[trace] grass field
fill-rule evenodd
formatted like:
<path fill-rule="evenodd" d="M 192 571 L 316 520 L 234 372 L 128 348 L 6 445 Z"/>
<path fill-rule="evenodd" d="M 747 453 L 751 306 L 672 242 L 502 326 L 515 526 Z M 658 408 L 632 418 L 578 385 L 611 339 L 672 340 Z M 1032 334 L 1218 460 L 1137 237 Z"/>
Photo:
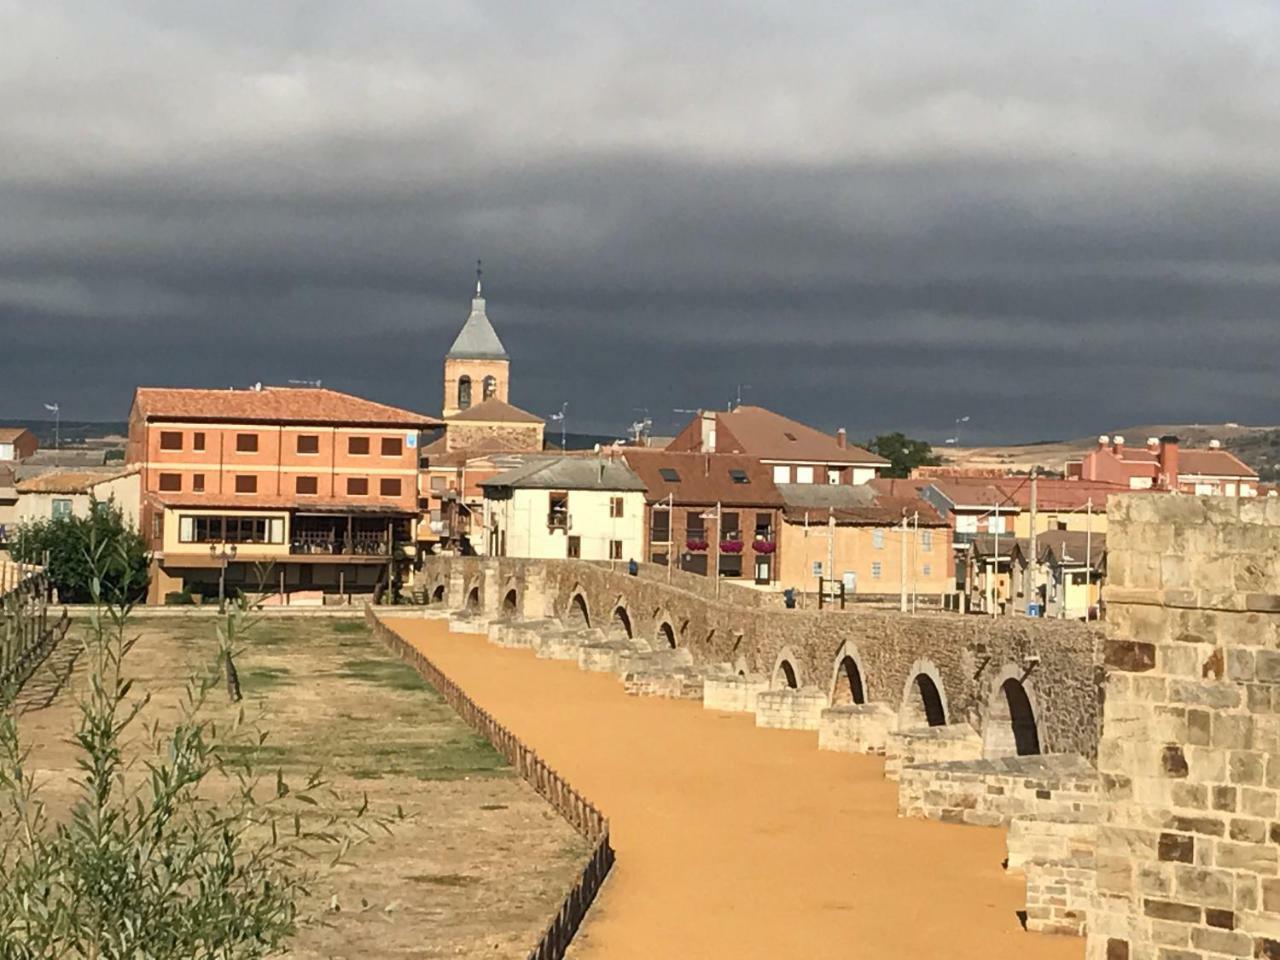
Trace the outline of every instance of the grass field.
<path fill-rule="evenodd" d="M 238 662 L 246 716 L 269 734 L 257 762 L 299 778 L 319 767 L 338 789 L 355 798 L 367 791 L 371 811 L 388 816 L 400 806 L 407 816 L 389 837 L 379 836 L 353 853 L 354 865 L 327 876 L 317 887 L 309 911 L 324 921 L 304 927 L 293 948 L 294 957 L 523 957 L 558 905 L 587 849 L 576 833 L 521 782 L 488 743 L 468 729 L 433 689 L 376 643 L 361 620 L 269 618 L 253 626 Z M 139 687 L 152 695 L 149 719 L 172 717 L 185 677 L 207 665 L 216 648 L 213 619 L 149 619 L 137 621 L 138 643 L 126 662 Z M 64 739 L 74 721 L 74 691 L 83 679 L 83 664 L 48 706 L 31 705 L 20 723 L 54 807 L 73 796 L 74 753 Z M 213 698 L 213 714 L 231 718 L 232 710 L 220 688 Z M 78 623 L 66 643 L 77 642 Z"/>

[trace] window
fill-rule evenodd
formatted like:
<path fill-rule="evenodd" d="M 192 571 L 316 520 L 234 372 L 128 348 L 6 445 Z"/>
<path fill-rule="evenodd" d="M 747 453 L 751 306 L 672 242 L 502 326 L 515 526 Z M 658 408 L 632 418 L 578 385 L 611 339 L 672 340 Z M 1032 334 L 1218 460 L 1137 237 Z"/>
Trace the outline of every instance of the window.
<path fill-rule="evenodd" d="M 54 498 L 51 504 L 51 514 L 53 519 L 68 517 L 72 515 L 72 500 L 68 498 Z"/>
<path fill-rule="evenodd" d="M 814 561 L 812 565 L 812 572 L 814 576 L 821 577 L 823 573 L 823 565 L 822 561 Z"/>
<path fill-rule="evenodd" d="M 400 497 L 402 486 L 400 478 L 381 478 L 379 484 L 379 494 L 383 497 Z"/>
<path fill-rule="evenodd" d="M 192 491 L 196 493 L 201 493 L 205 492 L 205 475 L 201 473 L 197 473 L 192 475 Z"/>
<path fill-rule="evenodd" d="M 739 533 L 739 515 L 735 512 L 722 512 L 721 521 L 721 532 L 722 538 L 736 538 Z"/>
<path fill-rule="evenodd" d="M 791 480 L 791 467 L 784 465 L 775 465 L 773 468 L 773 481 L 776 483 L 789 483 Z"/>
<path fill-rule="evenodd" d="M 882 564 L 878 560 L 871 563 L 871 574 L 873 579 L 880 579 L 882 575 Z"/>
<path fill-rule="evenodd" d="M 457 388 L 457 405 L 460 410 L 468 409 L 471 405 L 471 380 L 469 376 L 464 375 L 459 378 Z"/>
<path fill-rule="evenodd" d="M 319 435 L 298 435 L 296 439 L 296 453 L 303 455 L 314 455 L 319 453 Z"/>
<path fill-rule="evenodd" d="M 721 553 L 719 560 L 719 572 L 721 576 L 738 578 L 742 576 L 742 554 L 737 554 Z"/>
<path fill-rule="evenodd" d="M 610 518 L 621 518 L 624 514 L 624 497 L 610 497 Z"/>
<path fill-rule="evenodd" d="M 236 494 L 249 494 L 256 493 L 257 489 L 257 479 L 256 475 L 237 475 L 235 478 L 234 487 Z"/>
<path fill-rule="evenodd" d="M 670 511 L 666 509 L 655 509 L 652 514 L 652 527 L 650 537 L 651 543 L 668 543 L 671 539 L 671 518 Z"/>
<path fill-rule="evenodd" d="M 181 475 L 177 473 L 160 473 L 158 479 L 158 484 L 159 490 L 169 492 L 181 491 Z"/>
<path fill-rule="evenodd" d="M 567 556 L 570 558 L 580 558 L 581 554 L 580 536 L 569 536 L 567 539 Z"/>
<path fill-rule="evenodd" d="M 875 528 L 872 535 L 874 549 L 883 549 L 884 547 L 885 530 L 879 528 Z"/>
<path fill-rule="evenodd" d="M 153 540 L 163 540 L 164 521 L 163 513 L 157 512 L 152 515 L 152 536 Z"/>
<path fill-rule="evenodd" d="M 922 575 L 926 577 L 931 576 L 931 565 L 926 563 L 922 567 Z"/>
<path fill-rule="evenodd" d="M 238 433 L 236 439 L 236 451 L 240 453 L 252 453 L 257 452 L 259 448 L 257 435 L 250 433 Z"/>
<path fill-rule="evenodd" d="M 482 394 L 484 400 L 488 400 L 496 396 L 497 384 L 496 376 L 488 375 L 482 380 Z"/>
<path fill-rule="evenodd" d="M 1002 533 L 1006 533 L 1005 524 L 1006 517 L 998 515 L 992 515 L 987 518 L 988 528 L 988 532 L 992 534 Z"/>
<path fill-rule="evenodd" d="M 749 479 L 745 470 L 739 469 L 730 469 L 729 474 L 731 481 L 735 484 L 745 484 L 749 483 Z"/>
<path fill-rule="evenodd" d="M 300 495 L 316 495 L 318 492 L 318 478 L 314 476 L 297 476 L 295 483 L 295 492 Z"/>
<path fill-rule="evenodd" d="M 548 508 L 548 525 L 549 529 L 567 530 L 569 525 L 568 498 L 568 492 L 559 491 L 549 493 Z"/>
<path fill-rule="evenodd" d="M 965 515 L 957 514 L 955 517 L 955 528 L 957 533 L 972 534 L 976 534 L 978 529 L 978 518 L 973 515 Z"/>
<path fill-rule="evenodd" d="M 701 540 L 705 540 L 705 530 L 704 521 L 700 511 L 696 510 L 689 510 L 686 515 L 686 531 L 688 539 Z"/>
<path fill-rule="evenodd" d="M 204 432 L 195 432 L 193 435 L 193 443 L 192 450 L 199 452 L 203 452 L 205 449 L 205 444 L 206 436 Z"/>
<path fill-rule="evenodd" d="M 659 470 L 661 478 L 664 482 L 671 483 L 677 483 L 681 481 L 678 473 L 674 468 L 664 467 Z"/>
<path fill-rule="evenodd" d="M 437 476 L 430 479 L 430 488 L 433 493 L 443 493 L 446 488 L 446 478 Z"/>
<path fill-rule="evenodd" d="M 402 455 L 403 445 L 401 438 L 396 437 L 383 437 L 380 442 L 380 452 L 382 457 L 399 457 Z"/>
<path fill-rule="evenodd" d="M 811 466 L 798 466 L 796 469 L 796 482 L 800 484 L 812 484 L 814 481 L 814 468 Z"/>
<path fill-rule="evenodd" d="M 160 449 L 168 451 L 181 451 L 183 448 L 183 436 L 182 432 L 176 431 L 162 431 L 160 435 Z"/>
<path fill-rule="evenodd" d="M 348 437 L 348 454 L 361 456 L 368 455 L 370 450 L 369 437 L 357 436 Z"/>
<path fill-rule="evenodd" d="M 842 481 L 840 468 L 834 467 L 827 467 L 827 483 L 830 485 L 839 485 Z"/>
<path fill-rule="evenodd" d="M 623 545 L 622 541 L 618 540 L 610 540 L 609 555 L 611 560 L 622 560 Z"/>
<path fill-rule="evenodd" d="M 921 531 L 921 546 L 922 550 L 927 552 L 932 550 L 932 531 L 928 530 Z"/>
<path fill-rule="evenodd" d="M 368 493 L 368 478 L 348 477 L 346 483 L 346 491 L 349 496 L 366 496 Z"/>
<path fill-rule="evenodd" d="M 770 539 L 772 535 L 772 515 L 769 513 L 757 513 L 755 523 L 755 537 L 766 540 Z"/>

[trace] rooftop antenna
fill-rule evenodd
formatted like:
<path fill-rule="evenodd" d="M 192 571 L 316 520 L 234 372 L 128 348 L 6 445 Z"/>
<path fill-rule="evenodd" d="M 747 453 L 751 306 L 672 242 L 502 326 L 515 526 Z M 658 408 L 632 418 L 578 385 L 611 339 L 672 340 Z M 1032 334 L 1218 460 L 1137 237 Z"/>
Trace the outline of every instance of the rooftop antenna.
<path fill-rule="evenodd" d="M 568 406 L 568 402 L 564 402 L 559 413 L 549 415 L 548 419 L 552 421 L 559 421 L 561 430 L 561 451 L 564 452 L 566 447 L 566 415 Z"/>
<path fill-rule="evenodd" d="M 482 260 L 477 258 L 476 265 L 476 297 L 478 298 L 482 296 Z"/>

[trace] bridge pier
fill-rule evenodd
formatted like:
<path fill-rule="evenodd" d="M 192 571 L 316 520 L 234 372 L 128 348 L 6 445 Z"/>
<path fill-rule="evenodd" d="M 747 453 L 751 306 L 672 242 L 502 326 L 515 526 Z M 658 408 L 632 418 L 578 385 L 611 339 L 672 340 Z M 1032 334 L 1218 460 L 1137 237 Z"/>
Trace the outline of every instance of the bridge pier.
<path fill-rule="evenodd" d="M 819 726 L 819 749 L 839 752 L 883 755 L 890 734 L 898 729 L 898 713 L 887 704 L 880 702 L 858 704 L 848 704 L 825 709 L 821 712 Z"/>

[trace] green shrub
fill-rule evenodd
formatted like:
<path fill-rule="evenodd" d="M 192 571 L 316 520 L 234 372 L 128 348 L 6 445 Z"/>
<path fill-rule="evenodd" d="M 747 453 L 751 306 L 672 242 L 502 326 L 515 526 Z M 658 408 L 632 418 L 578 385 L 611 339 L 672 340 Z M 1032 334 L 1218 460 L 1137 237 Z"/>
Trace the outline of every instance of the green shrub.
<path fill-rule="evenodd" d="M 95 574 L 99 577 L 102 596 L 112 603 L 130 604 L 145 598 L 148 582 L 149 557 L 143 539 L 137 530 L 125 523 L 121 509 L 111 500 L 104 502 L 91 499 L 89 515 L 81 517 L 71 515 L 19 524 L 10 548 L 14 561 L 33 564 L 47 564 L 47 575 L 64 602 L 86 603 L 91 601 L 91 582 Z M 90 557 L 98 554 L 101 569 L 94 570 Z"/>

